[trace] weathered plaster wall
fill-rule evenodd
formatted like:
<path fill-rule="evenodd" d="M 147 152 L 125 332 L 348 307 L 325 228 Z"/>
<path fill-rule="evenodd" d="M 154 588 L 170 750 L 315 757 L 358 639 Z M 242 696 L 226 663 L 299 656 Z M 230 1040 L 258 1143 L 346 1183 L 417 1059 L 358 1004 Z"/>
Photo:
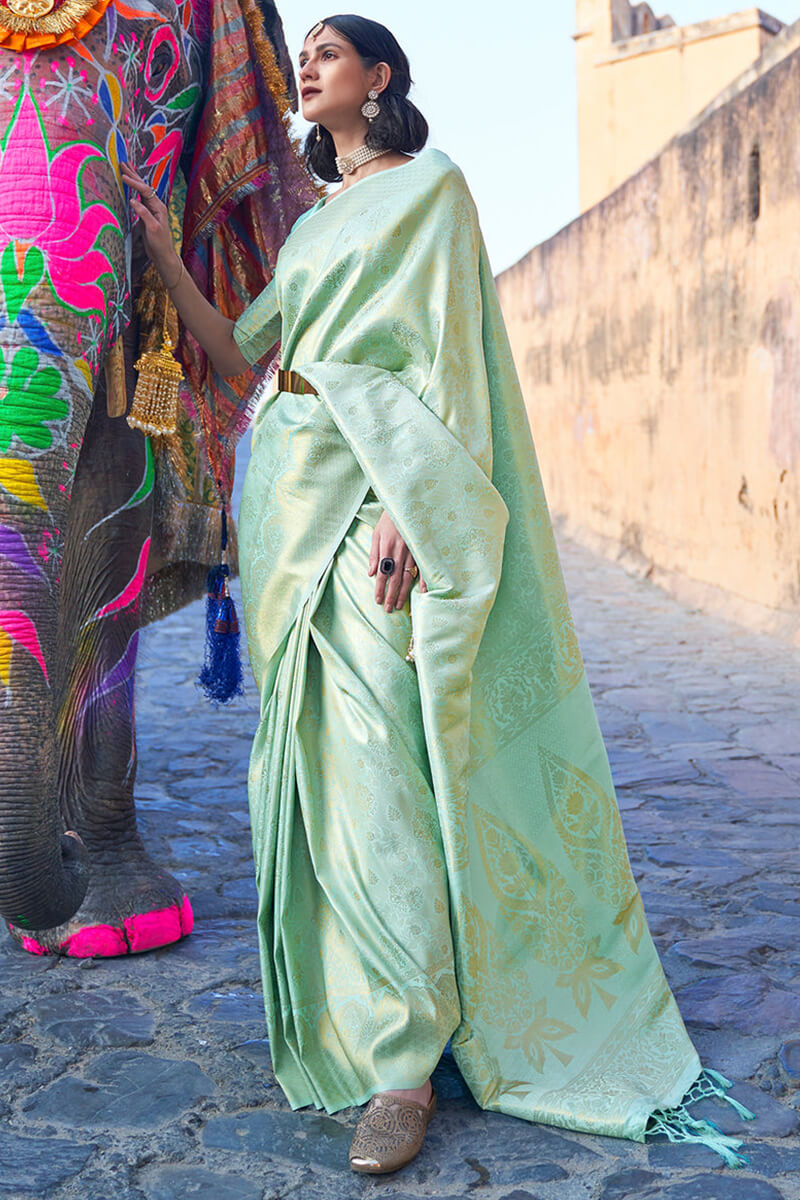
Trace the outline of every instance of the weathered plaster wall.
<path fill-rule="evenodd" d="M 691 580 L 725 596 L 773 610 L 777 624 L 793 628 L 800 600 L 800 122 L 800 50 L 796 50 L 686 134 L 610 196 L 499 277 L 498 284 L 552 507 L 576 531 L 596 538 L 676 586 Z M 755 147 L 760 161 L 760 213 L 755 220 L 749 188 Z"/>
<path fill-rule="evenodd" d="M 581 210 L 585 210 L 603 198 L 652 157 L 742 71 L 752 64 L 781 30 L 781 23 L 754 6 L 724 17 L 680 27 L 664 20 L 648 34 L 630 32 L 639 27 L 638 10 L 626 0 L 576 0 L 576 50 Z"/>

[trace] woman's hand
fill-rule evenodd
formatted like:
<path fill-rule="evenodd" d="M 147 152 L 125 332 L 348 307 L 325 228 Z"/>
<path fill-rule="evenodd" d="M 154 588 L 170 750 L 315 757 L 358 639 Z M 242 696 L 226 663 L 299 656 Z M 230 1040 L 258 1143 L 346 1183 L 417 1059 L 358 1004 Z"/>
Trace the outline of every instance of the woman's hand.
<path fill-rule="evenodd" d="M 243 355 L 233 335 L 234 322 L 217 311 L 200 292 L 176 251 L 172 238 L 168 210 L 149 184 L 144 181 L 128 163 L 121 164 L 121 177 L 131 193 L 131 211 L 140 218 L 146 251 L 161 277 L 179 314 L 183 326 L 193 334 L 211 360 L 216 370 L 225 377 L 234 377 L 248 370 L 250 365 Z"/>
<path fill-rule="evenodd" d="M 377 603 L 384 606 L 387 613 L 404 607 L 411 586 L 414 580 L 414 572 L 416 565 L 404 541 L 386 512 L 383 512 L 373 532 L 368 574 L 370 577 L 376 576 L 375 598 Z M 379 572 L 379 564 L 385 558 L 392 558 L 396 564 L 392 574 L 387 576 Z M 420 577 L 419 584 L 423 593 L 427 590 L 424 582 Z"/>
<path fill-rule="evenodd" d="M 167 208 L 150 185 L 143 180 L 127 162 L 122 162 L 121 167 L 122 182 L 131 190 L 130 207 L 142 224 L 145 248 L 167 288 L 173 286 L 178 282 L 181 272 L 181 261 L 174 247 Z"/>

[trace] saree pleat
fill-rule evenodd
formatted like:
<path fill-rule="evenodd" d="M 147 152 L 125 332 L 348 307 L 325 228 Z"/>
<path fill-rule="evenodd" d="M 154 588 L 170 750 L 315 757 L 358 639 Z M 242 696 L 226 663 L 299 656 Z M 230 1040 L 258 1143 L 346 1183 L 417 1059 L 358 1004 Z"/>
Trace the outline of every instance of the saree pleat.
<path fill-rule="evenodd" d="M 676 1105 L 702 1071 L 654 949 L 629 863 L 607 760 L 574 630 L 522 399 L 471 199 L 459 172 L 444 155 L 428 150 L 410 164 L 373 175 L 300 220 L 280 254 L 274 285 L 239 318 L 234 335 L 249 362 L 267 351 L 281 310 L 284 367 L 299 372 L 319 394 L 271 396 L 258 416 L 240 516 L 242 579 L 250 654 L 263 705 L 249 773 L 265 1002 L 275 1073 L 293 1105 L 315 1104 L 334 1111 L 386 1088 L 416 1086 L 428 1076 L 448 1035 L 469 1088 L 483 1107 L 570 1128 L 643 1140 L 650 1113 Z M 411 550 L 429 590 L 412 589 L 411 615 L 381 613 L 366 575 L 370 528 L 383 508 Z M 403 659 L 411 626 L 415 638 L 416 672 Z"/>
<path fill-rule="evenodd" d="M 415 673 L 404 658 L 411 631 L 408 613 L 387 614 L 374 603 L 367 569 L 372 526 L 361 512 L 303 606 L 283 650 L 253 750 L 250 779 L 255 818 L 275 835 L 256 850 L 260 902 L 258 919 L 274 1070 L 293 1106 L 312 1104 L 334 1111 L 384 1089 L 426 1080 L 460 1019 L 448 918 L 447 879 L 422 727 Z M 363 506 L 367 517 L 375 513 L 375 501 Z"/>

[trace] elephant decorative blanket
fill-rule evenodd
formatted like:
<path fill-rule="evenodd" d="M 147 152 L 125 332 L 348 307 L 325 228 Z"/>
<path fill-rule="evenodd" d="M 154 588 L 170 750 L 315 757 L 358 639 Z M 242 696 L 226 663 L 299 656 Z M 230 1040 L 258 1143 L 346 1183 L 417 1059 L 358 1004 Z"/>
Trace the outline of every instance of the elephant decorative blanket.
<path fill-rule="evenodd" d="M 702 1073 L 653 946 L 628 860 L 609 769 L 574 631 L 525 412 L 473 204 L 461 174 L 444 154 L 428 149 L 410 163 L 372 175 L 301 217 L 279 255 L 275 279 L 237 322 L 234 334 L 247 361 L 256 362 L 282 337 L 283 365 L 307 379 L 319 395 L 276 394 L 258 414 L 240 518 L 241 569 L 250 653 L 262 700 L 249 780 L 257 877 L 264 992 L 274 1069 L 293 1106 L 314 1104 L 333 1112 L 386 1088 L 422 1085 L 450 1037 L 457 1062 L 478 1103 L 488 1109 L 578 1130 L 643 1140 L 651 1113 L 677 1105 Z M 413 589 L 410 613 L 385 614 L 375 603 L 367 571 L 371 531 L 382 508 L 388 512 L 410 549 L 429 590 Z M 412 627 L 417 670 L 404 659 Z"/>

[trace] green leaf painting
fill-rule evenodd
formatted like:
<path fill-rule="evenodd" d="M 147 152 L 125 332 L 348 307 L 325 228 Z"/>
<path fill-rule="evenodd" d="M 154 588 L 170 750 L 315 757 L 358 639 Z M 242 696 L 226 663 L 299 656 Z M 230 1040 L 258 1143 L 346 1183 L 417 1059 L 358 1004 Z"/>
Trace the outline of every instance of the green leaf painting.
<path fill-rule="evenodd" d="M 23 256 L 22 248 L 10 242 L 5 248 L 0 259 L 0 275 L 9 323 L 14 322 L 31 292 L 42 279 L 44 272 L 44 257 L 39 247 L 31 246 Z"/>
<path fill-rule="evenodd" d="M 0 350 L 0 453 L 8 453 L 14 438 L 34 451 L 46 451 L 52 447 L 54 439 L 52 424 L 67 419 L 70 411 L 69 402 L 57 395 L 64 385 L 60 372 L 52 366 L 39 366 L 40 355 L 32 347 L 24 347 L 16 352 L 10 365 Z"/>
<path fill-rule="evenodd" d="M 191 85 L 167 101 L 164 106 L 168 110 L 174 111 L 187 110 L 194 106 L 200 95 L 200 88 L 196 85 Z"/>

